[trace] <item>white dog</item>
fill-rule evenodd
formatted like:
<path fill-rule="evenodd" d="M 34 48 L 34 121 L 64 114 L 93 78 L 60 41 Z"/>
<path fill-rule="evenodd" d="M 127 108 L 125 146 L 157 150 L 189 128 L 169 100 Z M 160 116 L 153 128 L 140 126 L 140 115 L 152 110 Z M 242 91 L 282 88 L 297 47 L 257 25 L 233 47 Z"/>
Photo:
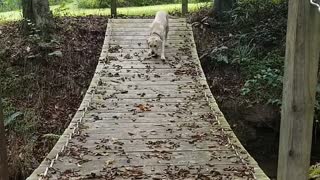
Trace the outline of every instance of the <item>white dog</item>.
<path fill-rule="evenodd" d="M 154 20 L 151 25 L 151 29 L 150 36 L 147 41 L 148 45 L 150 49 L 150 55 L 155 56 L 159 55 L 159 51 L 161 47 L 161 59 L 164 60 L 165 60 L 165 46 L 168 34 L 169 28 L 168 14 L 167 13 L 163 11 L 158 11 L 160 12 L 157 12 Z"/>

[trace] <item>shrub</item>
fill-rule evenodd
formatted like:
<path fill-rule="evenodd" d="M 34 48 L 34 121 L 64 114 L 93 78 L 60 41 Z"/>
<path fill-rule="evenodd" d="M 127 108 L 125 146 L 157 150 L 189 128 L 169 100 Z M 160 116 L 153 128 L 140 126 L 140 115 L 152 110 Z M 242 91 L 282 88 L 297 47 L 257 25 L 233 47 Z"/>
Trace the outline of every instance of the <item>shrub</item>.
<path fill-rule="evenodd" d="M 0 12 L 10 11 L 19 9 L 21 7 L 21 3 L 20 0 L 0 0 Z"/>
<path fill-rule="evenodd" d="M 9 11 L 21 9 L 21 0 L 0 0 L 0 12 L 4 12 Z M 49 0 L 49 4 L 51 5 L 55 5 L 63 3 L 71 2 L 73 0 Z"/>

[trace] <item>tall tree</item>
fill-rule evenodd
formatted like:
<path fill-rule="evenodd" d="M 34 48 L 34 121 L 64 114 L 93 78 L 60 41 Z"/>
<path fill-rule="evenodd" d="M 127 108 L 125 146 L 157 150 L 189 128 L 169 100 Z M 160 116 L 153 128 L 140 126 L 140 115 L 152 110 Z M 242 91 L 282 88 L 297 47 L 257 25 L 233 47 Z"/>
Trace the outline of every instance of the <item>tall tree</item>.
<path fill-rule="evenodd" d="M 1 97 L 0 98 L 0 180 L 8 180 L 9 178 L 8 172 L 7 157 L 7 152 L 6 147 L 7 147 L 5 135 L 4 120 L 2 104 Z"/>
<path fill-rule="evenodd" d="M 26 22 L 31 21 L 35 26 L 35 27 L 43 32 L 47 32 L 54 27 L 53 17 L 49 7 L 49 3 L 48 0 L 22 0 L 22 6 L 23 16 L 26 21 Z"/>
<path fill-rule="evenodd" d="M 220 14 L 224 12 L 225 11 L 231 10 L 234 4 L 235 0 L 213 0 L 214 2 L 214 11 L 218 14 Z"/>

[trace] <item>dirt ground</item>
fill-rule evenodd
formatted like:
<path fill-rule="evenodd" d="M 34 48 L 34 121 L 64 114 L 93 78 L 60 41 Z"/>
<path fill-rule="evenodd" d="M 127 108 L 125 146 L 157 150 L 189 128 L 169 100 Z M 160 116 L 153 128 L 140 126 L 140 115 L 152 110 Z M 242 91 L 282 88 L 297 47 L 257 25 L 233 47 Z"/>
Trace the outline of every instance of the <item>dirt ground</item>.
<path fill-rule="evenodd" d="M 7 134 L 8 140 L 10 175 L 12 179 L 24 179 L 36 168 L 53 146 L 57 139 L 57 135 L 61 134 L 68 125 L 81 102 L 83 96 L 91 81 L 102 47 L 107 21 L 107 17 L 79 17 L 75 18 L 63 18 L 55 19 L 57 26 L 56 32 L 53 36 L 53 41 L 49 42 L 39 41 L 35 35 L 26 35 L 22 32 L 20 22 L 0 25 L 0 64 L 1 90 L 5 103 L 6 109 L 5 113 L 10 116 L 10 110 L 23 112 L 24 116 L 19 118 L 19 122 L 15 123 L 7 128 Z"/>

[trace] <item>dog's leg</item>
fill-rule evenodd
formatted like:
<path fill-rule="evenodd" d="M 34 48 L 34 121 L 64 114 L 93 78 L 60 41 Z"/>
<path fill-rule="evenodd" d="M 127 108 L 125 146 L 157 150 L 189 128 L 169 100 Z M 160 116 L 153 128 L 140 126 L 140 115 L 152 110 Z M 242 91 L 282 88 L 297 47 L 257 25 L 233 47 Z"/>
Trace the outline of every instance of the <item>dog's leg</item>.
<path fill-rule="evenodd" d="M 165 60 L 165 47 L 167 39 L 169 28 L 169 26 L 166 26 L 165 31 L 165 33 L 162 44 L 162 50 L 161 59 Z"/>
<path fill-rule="evenodd" d="M 163 38 L 162 45 L 161 58 L 163 60 L 167 59 L 165 57 L 165 48 L 166 40 L 167 39 Z"/>

